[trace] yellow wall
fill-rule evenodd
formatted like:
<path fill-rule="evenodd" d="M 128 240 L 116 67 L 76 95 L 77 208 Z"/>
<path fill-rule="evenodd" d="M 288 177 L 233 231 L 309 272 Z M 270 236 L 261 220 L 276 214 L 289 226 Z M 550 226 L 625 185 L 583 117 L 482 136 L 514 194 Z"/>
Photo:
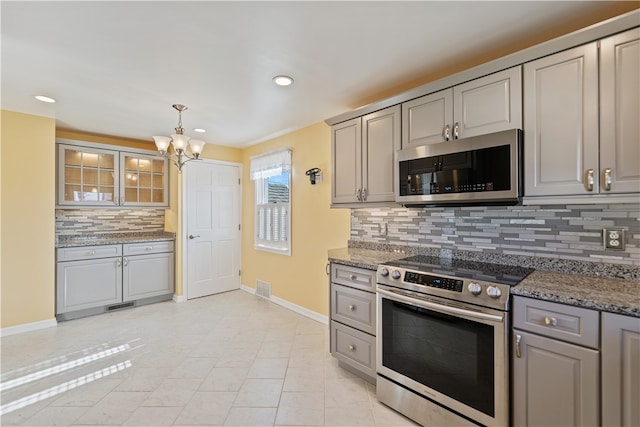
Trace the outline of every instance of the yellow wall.
<path fill-rule="evenodd" d="M 248 148 L 243 151 L 243 202 L 242 265 L 242 283 L 255 289 L 257 279 L 272 283 L 272 295 L 324 315 L 328 315 L 328 278 L 325 272 L 328 249 L 346 247 L 350 231 L 350 209 L 330 209 L 331 195 L 331 139 L 330 128 L 323 122 Z M 254 227 L 254 182 L 249 179 L 250 157 L 286 146 L 292 147 L 291 212 L 291 234 L 292 240 L 291 257 L 255 250 L 253 245 Z M 322 170 L 323 182 L 312 186 L 304 171 L 316 166 Z"/>
<path fill-rule="evenodd" d="M 0 171 L 0 192 L 2 201 L 0 219 L 0 289 L 1 303 L 0 328 L 53 319 L 55 315 L 54 277 L 55 265 L 55 119 L 46 118 L 3 110 L 1 114 Z"/>

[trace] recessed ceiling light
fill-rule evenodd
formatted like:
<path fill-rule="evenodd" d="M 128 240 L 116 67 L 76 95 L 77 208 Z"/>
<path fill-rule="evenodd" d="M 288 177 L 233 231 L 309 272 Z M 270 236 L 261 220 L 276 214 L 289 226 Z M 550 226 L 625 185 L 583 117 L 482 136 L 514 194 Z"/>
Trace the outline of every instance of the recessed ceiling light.
<path fill-rule="evenodd" d="M 277 85 L 282 86 L 288 86 L 292 84 L 294 80 L 290 76 L 282 75 L 278 75 L 273 78 L 273 80 Z"/>
<path fill-rule="evenodd" d="M 56 100 L 50 97 L 45 96 L 41 95 L 38 95 L 34 96 L 37 100 L 48 103 L 55 103 L 56 101 Z"/>
<path fill-rule="evenodd" d="M 199 128 L 194 128 L 193 131 L 196 132 L 201 133 L 205 133 L 206 131 L 205 129 Z"/>

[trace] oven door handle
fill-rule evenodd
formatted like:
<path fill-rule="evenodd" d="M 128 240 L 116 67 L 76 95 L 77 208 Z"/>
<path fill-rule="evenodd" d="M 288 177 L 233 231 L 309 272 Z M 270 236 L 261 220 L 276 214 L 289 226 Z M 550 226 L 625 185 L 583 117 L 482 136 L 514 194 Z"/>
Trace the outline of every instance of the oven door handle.
<path fill-rule="evenodd" d="M 504 316 L 489 314 L 471 310 L 448 306 L 411 297 L 406 296 L 399 291 L 388 291 L 381 289 L 378 286 L 377 292 L 382 295 L 389 297 L 398 301 L 428 309 L 432 309 L 442 313 L 454 315 L 463 315 L 468 317 L 502 323 L 504 320 Z"/>

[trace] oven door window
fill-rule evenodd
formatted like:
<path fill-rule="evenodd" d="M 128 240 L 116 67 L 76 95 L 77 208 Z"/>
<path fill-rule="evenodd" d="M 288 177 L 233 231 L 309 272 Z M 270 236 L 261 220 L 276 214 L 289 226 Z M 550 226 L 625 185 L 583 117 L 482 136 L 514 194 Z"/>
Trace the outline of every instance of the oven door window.
<path fill-rule="evenodd" d="M 382 365 L 466 405 L 493 417 L 495 401 L 494 378 L 494 326 L 472 321 L 393 301 L 382 298 Z"/>

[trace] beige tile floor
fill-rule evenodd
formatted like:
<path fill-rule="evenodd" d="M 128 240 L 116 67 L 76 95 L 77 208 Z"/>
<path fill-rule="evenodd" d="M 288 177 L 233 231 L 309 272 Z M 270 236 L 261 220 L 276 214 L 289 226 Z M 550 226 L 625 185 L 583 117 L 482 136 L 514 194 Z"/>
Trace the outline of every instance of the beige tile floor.
<path fill-rule="evenodd" d="M 374 387 L 341 368 L 328 352 L 328 327 L 242 290 L 179 303 L 167 302 L 60 323 L 54 328 L 1 338 L 1 426 L 251 426 L 255 425 L 278 426 L 411 426 L 415 424 L 377 401 Z"/>

